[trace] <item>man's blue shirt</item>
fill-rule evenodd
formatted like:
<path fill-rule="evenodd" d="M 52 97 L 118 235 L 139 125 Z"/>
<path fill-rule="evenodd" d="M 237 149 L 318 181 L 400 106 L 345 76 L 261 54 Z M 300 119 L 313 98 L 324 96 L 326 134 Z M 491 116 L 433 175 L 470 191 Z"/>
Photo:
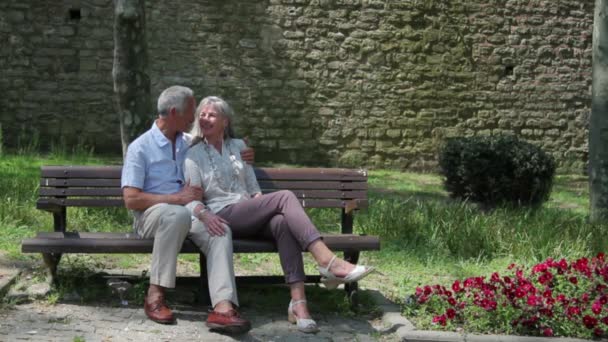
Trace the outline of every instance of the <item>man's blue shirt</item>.
<path fill-rule="evenodd" d="M 184 180 L 183 167 L 189 142 L 188 134 L 178 133 L 176 137 L 175 158 L 173 158 L 172 145 L 171 141 L 165 137 L 156 124 L 155 122 L 151 129 L 140 136 L 129 145 L 122 170 L 121 183 L 121 187 L 132 187 L 137 188 L 147 193 L 162 194 L 171 194 L 180 191 L 184 184 Z"/>

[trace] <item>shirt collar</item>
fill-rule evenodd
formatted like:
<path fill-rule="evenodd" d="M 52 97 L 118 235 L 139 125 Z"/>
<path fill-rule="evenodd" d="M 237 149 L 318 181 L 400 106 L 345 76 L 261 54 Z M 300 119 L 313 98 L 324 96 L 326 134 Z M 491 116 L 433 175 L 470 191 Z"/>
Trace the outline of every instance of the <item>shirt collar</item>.
<path fill-rule="evenodd" d="M 153 139 L 157 144 L 160 148 L 168 144 L 171 144 L 171 141 L 163 134 L 159 128 L 156 123 L 156 121 L 154 121 L 152 128 L 152 133 Z M 182 142 L 182 138 L 183 134 L 179 131 L 176 135 L 176 145 L 180 145 L 184 142 Z"/>

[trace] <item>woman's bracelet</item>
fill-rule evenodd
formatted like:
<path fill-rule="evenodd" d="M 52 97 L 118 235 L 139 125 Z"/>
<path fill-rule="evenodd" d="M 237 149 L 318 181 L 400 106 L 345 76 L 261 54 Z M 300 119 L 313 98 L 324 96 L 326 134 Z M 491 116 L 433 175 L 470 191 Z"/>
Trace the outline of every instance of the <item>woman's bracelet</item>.
<path fill-rule="evenodd" d="M 198 212 L 196 215 L 196 217 L 200 219 L 202 214 L 209 209 L 204 205 L 203 206 Z"/>

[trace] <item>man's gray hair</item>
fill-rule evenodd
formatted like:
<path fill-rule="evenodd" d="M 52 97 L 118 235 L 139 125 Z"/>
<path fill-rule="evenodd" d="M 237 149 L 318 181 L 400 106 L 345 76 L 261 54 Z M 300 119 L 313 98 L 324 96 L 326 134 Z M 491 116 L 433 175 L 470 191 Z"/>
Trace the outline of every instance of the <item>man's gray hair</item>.
<path fill-rule="evenodd" d="M 170 112 L 171 108 L 175 108 L 181 115 L 183 113 L 187 104 L 188 99 L 193 98 L 193 92 L 190 88 L 182 86 L 171 86 L 163 91 L 160 95 L 158 99 L 157 106 L 158 114 L 161 116 L 168 116 Z"/>

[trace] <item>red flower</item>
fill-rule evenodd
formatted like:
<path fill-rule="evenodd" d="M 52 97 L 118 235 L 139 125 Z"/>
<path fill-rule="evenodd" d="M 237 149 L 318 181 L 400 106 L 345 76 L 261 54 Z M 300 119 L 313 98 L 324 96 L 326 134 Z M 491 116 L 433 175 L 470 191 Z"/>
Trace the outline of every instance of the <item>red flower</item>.
<path fill-rule="evenodd" d="M 579 307 L 573 306 L 571 306 L 567 308 L 567 315 L 569 316 L 580 315 L 581 313 L 581 311 Z"/>
<path fill-rule="evenodd" d="M 574 269 L 585 275 L 588 277 L 592 276 L 591 275 L 591 271 L 588 264 L 588 259 L 586 258 L 582 258 L 578 260 L 572 265 Z"/>
<path fill-rule="evenodd" d="M 460 282 L 461 281 L 457 280 L 452 284 L 452 290 L 457 293 L 458 292 L 460 292 L 464 290 L 461 286 Z"/>
<path fill-rule="evenodd" d="M 446 324 L 446 315 L 441 315 L 439 316 L 434 316 L 432 322 L 436 324 L 438 323 L 442 326 L 445 326 Z"/>
<path fill-rule="evenodd" d="M 599 315 L 601 313 L 602 309 L 602 305 L 600 301 L 599 300 L 594 302 L 591 309 L 594 314 Z"/>
<path fill-rule="evenodd" d="M 583 293 L 582 297 L 581 295 L 581 300 L 586 303 L 589 302 L 589 294 L 587 293 Z"/>
<path fill-rule="evenodd" d="M 547 328 L 543 329 L 543 335 L 547 337 L 549 337 L 553 336 L 553 330 L 550 328 Z"/>
<path fill-rule="evenodd" d="M 550 309 L 543 308 L 539 310 L 539 313 L 545 316 L 549 317 L 553 317 L 553 311 Z"/>
<path fill-rule="evenodd" d="M 564 274 L 568 268 L 568 264 L 566 260 L 562 258 L 559 262 L 553 264 L 553 266 L 557 268 L 558 270 L 558 274 Z"/>
<path fill-rule="evenodd" d="M 594 331 L 594 335 L 597 336 L 602 336 L 604 332 L 601 328 L 595 328 Z"/>
<path fill-rule="evenodd" d="M 541 304 L 540 299 L 534 295 L 529 295 L 527 299 L 527 304 L 530 306 L 536 306 Z"/>
<path fill-rule="evenodd" d="M 447 300 L 450 305 L 455 306 L 457 303 L 456 299 L 452 297 L 449 297 Z"/>
<path fill-rule="evenodd" d="M 445 289 L 443 286 L 437 285 L 433 285 L 432 287 L 434 291 L 434 293 L 439 294 L 437 295 L 442 295 L 444 293 Z"/>
<path fill-rule="evenodd" d="M 586 314 L 583 318 L 583 323 L 588 329 L 592 329 L 593 328 L 597 325 L 598 321 L 597 319 L 591 316 L 587 315 Z"/>
<path fill-rule="evenodd" d="M 605 258 L 605 254 L 603 252 L 599 252 L 597 256 L 597 259 L 602 262 L 603 262 Z"/>
<path fill-rule="evenodd" d="M 552 290 L 550 289 L 548 289 L 543 292 L 543 297 L 547 298 L 551 298 L 552 296 Z"/>
<path fill-rule="evenodd" d="M 602 305 L 606 305 L 604 304 L 608 303 L 608 297 L 606 295 L 602 295 L 599 300 Z"/>
<path fill-rule="evenodd" d="M 431 287 L 427 285 L 424 288 L 424 295 L 428 295 L 427 296 L 431 294 L 433 292 Z"/>
<path fill-rule="evenodd" d="M 545 272 L 538 278 L 539 282 L 544 285 L 551 281 L 553 279 L 553 275 L 549 272 Z"/>
<path fill-rule="evenodd" d="M 483 299 L 480 306 L 487 311 L 492 311 L 496 309 L 497 305 L 498 304 L 494 301 L 486 299 Z"/>
<path fill-rule="evenodd" d="M 454 319 L 456 315 L 456 311 L 452 308 L 448 308 L 450 309 L 447 309 L 446 314 L 447 318 L 450 319 Z"/>
<path fill-rule="evenodd" d="M 534 286 L 528 283 L 526 283 L 520 287 L 527 293 L 536 294 L 537 290 Z"/>
<path fill-rule="evenodd" d="M 574 285 L 578 284 L 578 280 L 577 277 L 571 277 L 568 279 L 572 284 L 576 284 Z"/>
<path fill-rule="evenodd" d="M 532 269 L 532 273 L 536 273 L 543 272 L 547 271 L 548 267 L 546 263 L 536 264 Z"/>
<path fill-rule="evenodd" d="M 496 272 L 494 272 L 491 276 L 491 282 L 500 282 L 500 277 L 498 273 Z"/>
<path fill-rule="evenodd" d="M 604 317 L 601 319 L 601 321 L 604 325 L 608 325 L 608 316 Z"/>

